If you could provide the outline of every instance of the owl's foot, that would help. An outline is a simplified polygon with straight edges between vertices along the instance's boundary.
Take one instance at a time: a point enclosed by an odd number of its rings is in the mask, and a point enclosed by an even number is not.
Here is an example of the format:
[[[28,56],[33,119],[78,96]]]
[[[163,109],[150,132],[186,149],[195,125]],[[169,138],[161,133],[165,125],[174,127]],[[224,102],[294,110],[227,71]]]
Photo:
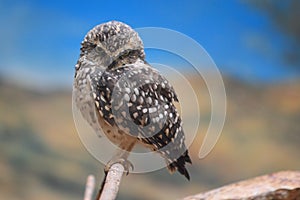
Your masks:
[[[131,167],[131,170],[135,169],[134,168],[133,164],[128,160],[123,158],[119,158],[115,160],[114,159],[110,160],[106,165],[104,169],[105,174],[107,174],[109,170],[112,165],[117,163],[121,164],[124,168],[124,172],[125,172],[127,176],[129,173]]]

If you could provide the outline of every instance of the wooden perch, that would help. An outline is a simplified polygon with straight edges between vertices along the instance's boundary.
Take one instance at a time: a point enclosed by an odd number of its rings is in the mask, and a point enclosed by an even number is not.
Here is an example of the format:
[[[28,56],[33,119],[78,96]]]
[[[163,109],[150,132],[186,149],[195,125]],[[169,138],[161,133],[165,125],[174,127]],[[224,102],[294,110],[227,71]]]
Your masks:
[[[300,200],[300,171],[283,171],[276,173],[262,176],[250,179],[232,184],[206,192],[184,198],[183,200],[209,200],[216,199],[220,200],[224,199],[245,200],[261,200],[265,199],[284,200]]]
[[[102,184],[98,194],[96,200],[113,200],[116,198],[123,173],[124,173],[124,168],[122,164],[116,163],[117,164],[113,164],[108,172],[105,176]],[[93,175],[89,175],[87,179],[85,191],[84,196],[84,200],[92,200],[92,198],[95,186],[95,178]]]
[[[124,167],[123,165],[119,163],[114,163],[110,168],[108,172],[104,178],[102,185],[100,189],[97,197],[96,200],[113,200],[116,198],[119,188],[120,183],[124,172]]]

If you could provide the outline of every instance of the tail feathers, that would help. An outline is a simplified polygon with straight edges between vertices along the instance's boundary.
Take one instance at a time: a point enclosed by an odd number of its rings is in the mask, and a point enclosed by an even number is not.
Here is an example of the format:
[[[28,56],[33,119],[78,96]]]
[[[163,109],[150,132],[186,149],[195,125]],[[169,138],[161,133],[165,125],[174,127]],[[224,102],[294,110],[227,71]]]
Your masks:
[[[190,177],[188,172],[185,166],[185,163],[189,163],[192,164],[192,162],[188,154],[188,151],[186,151],[183,155],[179,157],[179,158],[168,165],[168,168],[170,172],[175,172],[177,169],[179,173],[183,175],[189,180],[190,180]]]

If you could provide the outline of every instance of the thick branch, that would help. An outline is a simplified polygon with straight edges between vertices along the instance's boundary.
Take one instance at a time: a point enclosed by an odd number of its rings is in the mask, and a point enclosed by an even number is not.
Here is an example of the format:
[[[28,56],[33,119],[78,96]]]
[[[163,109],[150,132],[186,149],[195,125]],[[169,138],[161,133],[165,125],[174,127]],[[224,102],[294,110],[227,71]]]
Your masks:
[[[184,198],[184,200],[199,200],[224,199],[247,200],[254,200],[265,199],[288,200],[293,200],[300,199],[300,171],[283,171],[276,173],[262,176],[250,179],[232,184],[221,187],[207,192]]]

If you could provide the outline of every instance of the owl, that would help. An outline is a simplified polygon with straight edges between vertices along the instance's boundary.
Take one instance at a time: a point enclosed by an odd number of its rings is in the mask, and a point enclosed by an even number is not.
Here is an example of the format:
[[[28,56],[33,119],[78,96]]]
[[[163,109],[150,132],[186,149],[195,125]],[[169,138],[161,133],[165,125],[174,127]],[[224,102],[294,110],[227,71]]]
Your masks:
[[[145,61],[145,55],[143,43],[137,32],[126,24],[116,21],[111,21],[96,26],[87,33],[81,44],[80,55],[75,68],[75,73],[73,90],[75,105],[83,117],[97,134],[102,133],[113,143],[119,147],[118,151],[106,165],[105,170],[108,171],[111,165],[118,162],[121,163],[128,172],[130,167],[134,167],[128,159],[128,157],[135,145],[139,145],[157,153],[165,159],[169,171],[173,172],[177,171],[189,180],[190,176],[186,168],[186,163],[192,163],[185,145],[185,137],[181,118],[175,105],[178,100],[176,93],[168,80],[149,64]]]

